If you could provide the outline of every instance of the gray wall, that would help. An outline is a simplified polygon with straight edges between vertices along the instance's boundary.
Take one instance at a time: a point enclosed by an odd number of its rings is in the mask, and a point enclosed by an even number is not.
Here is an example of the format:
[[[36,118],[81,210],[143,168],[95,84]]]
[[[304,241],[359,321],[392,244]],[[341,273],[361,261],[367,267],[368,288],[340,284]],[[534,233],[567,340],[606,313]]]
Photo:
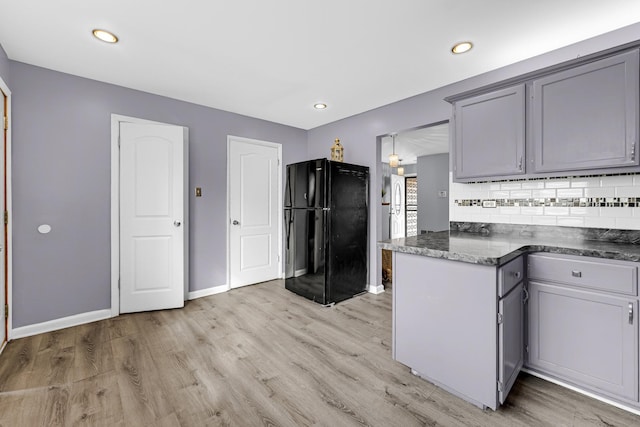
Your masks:
[[[449,157],[448,153],[418,157],[417,162],[418,192],[418,212],[417,216],[418,228],[418,234],[423,230],[430,231],[441,231],[449,229],[449,201],[448,197],[442,198],[438,196],[438,191],[445,190],[449,195]]]
[[[113,113],[180,125],[188,127],[190,140],[190,187],[202,186],[203,197],[195,198],[190,190],[190,291],[226,284],[226,154],[227,134],[275,142],[283,144],[283,165],[307,158],[306,134],[303,130],[183,102],[15,62],[10,61],[13,114],[13,326],[18,327],[90,311],[110,308],[110,117]],[[46,235],[39,234],[36,229],[43,222],[52,225],[52,232]]]
[[[9,75],[9,61],[5,51],[4,50],[1,44],[0,47],[0,77],[10,88]]]
[[[381,136],[450,119],[451,106],[443,99],[448,96],[530,72],[546,67],[640,39],[640,22],[610,33],[487,73],[348,118],[313,129],[308,132],[308,149],[310,157],[327,156],[334,137],[340,138],[345,148],[345,161],[369,166],[371,171],[371,183],[381,183],[380,150]],[[380,262],[380,252],[376,247],[376,243],[382,236],[380,191],[371,191],[370,196],[370,284],[381,285]],[[461,64],[460,60],[451,63]],[[473,55],[483,53],[476,51]]]

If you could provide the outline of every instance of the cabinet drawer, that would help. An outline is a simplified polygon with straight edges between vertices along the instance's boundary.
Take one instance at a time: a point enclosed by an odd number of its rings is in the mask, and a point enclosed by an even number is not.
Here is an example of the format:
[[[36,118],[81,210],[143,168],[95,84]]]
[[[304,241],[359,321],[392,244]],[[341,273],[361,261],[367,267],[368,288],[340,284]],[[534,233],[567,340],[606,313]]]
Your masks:
[[[628,295],[637,295],[637,264],[629,262],[578,256],[551,254],[534,254],[528,256],[528,278],[532,280],[541,280],[567,284],[592,289]]]
[[[522,255],[499,268],[498,277],[498,297],[501,298],[507,294],[514,287],[524,279],[524,261]]]

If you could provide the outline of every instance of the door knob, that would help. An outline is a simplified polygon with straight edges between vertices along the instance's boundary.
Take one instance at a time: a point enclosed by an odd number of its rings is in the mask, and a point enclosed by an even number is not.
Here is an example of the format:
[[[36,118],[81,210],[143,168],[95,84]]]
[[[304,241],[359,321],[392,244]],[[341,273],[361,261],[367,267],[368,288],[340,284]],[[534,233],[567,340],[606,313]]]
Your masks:
[[[177,221],[173,221],[175,222],[173,223],[175,227],[179,227],[181,226],[181,222],[176,220]]]
[[[238,225],[240,224],[239,221],[235,220],[233,220],[232,224],[234,225]]]

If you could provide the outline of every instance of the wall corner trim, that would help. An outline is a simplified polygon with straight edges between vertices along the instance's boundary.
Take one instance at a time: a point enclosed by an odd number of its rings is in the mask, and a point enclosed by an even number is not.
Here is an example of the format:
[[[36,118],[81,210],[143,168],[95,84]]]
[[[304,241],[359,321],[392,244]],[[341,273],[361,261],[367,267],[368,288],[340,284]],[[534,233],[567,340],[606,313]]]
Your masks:
[[[369,289],[368,292],[371,293],[376,294],[380,294],[385,292],[384,285],[380,284],[378,285],[369,285]]]
[[[112,317],[111,308],[107,309],[99,310],[74,315],[31,325],[15,328],[9,331],[9,339],[16,339],[53,331],[101,320],[107,319]]]
[[[230,290],[229,285],[225,284],[224,285],[220,285],[200,290],[194,291],[190,291],[188,294],[188,300],[192,300],[208,296],[226,292]]]

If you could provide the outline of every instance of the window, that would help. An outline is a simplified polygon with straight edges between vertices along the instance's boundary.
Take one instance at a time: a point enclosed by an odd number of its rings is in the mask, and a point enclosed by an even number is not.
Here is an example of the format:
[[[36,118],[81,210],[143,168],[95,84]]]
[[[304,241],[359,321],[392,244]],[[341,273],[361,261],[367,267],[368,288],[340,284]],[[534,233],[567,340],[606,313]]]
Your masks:
[[[406,236],[417,236],[417,177],[407,177],[405,181],[406,199],[406,204],[405,208],[406,216]]]

